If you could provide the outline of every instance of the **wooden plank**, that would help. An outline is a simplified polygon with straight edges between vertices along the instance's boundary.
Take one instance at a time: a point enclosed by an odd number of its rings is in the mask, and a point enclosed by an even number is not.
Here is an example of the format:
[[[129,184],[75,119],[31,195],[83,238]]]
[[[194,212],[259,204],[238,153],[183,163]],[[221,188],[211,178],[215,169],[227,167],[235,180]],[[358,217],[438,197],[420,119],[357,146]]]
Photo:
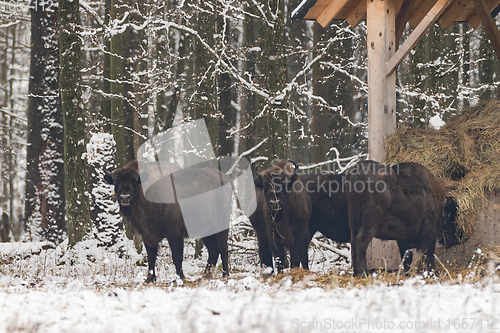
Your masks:
[[[330,3],[322,12],[318,17],[316,20],[322,27],[326,27],[333,19],[344,7],[348,2],[350,0],[334,0],[330,2]]]
[[[350,25],[353,28],[357,26],[362,19],[366,17],[367,4],[366,0],[361,0],[354,10],[351,11],[347,17],[346,20]]]
[[[415,28],[421,21],[431,9],[436,4],[437,0],[427,0],[419,6],[417,10],[411,17],[408,22],[409,22],[412,27]]]
[[[476,12],[480,18],[486,32],[490,39],[491,44],[500,62],[500,33],[496,25],[495,21],[491,15],[491,11],[487,7],[485,0],[472,0],[476,8]]]
[[[482,21],[479,15],[478,14],[477,7],[475,11],[467,20],[468,24],[474,28],[475,29],[477,29],[480,25]],[[493,11],[500,2],[499,0],[486,0],[485,3],[487,11],[490,13]]]
[[[324,9],[324,7],[319,7],[313,6],[315,7],[310,8],[306,15],[305,15],[303,19],[306,20],[316,20],[316,19],[321,13]]]
[[[467,7],[471,2],[471,0],[454,0],[448,8],[441,16],[439,20],[439,23],[446,29],[450,27],[453,23],[467,8]]]
[[[480,25],[481,23],[480,18],[475,15],[475,11],[476,12],[474,3],[471,1],[469,5],[465,11],[460,15],[456,18],[455,22],[467,22],[470,20],[476,20],[477,18],[477,24]],[[489,11],[492,12],[500,2],[500,0],[486,0],[487,7],[492,9]],[[476,19],[472,18],[476,16]]]
[[[455,22],[467,22],[472,16],[475,12],[475,9],[473,3],[471,2],[465,11],[461,15],[456,18]]]
[[[320,14],[332,0],[318,0],[314,5],[313,7],[309,8],[308,12],[306,14],[303,19],[306,20],[316,20],[316,19]]]
[[[417,0],[403,0],[403,2],[396,18],[396,45],[398,45],[403,32],[410,17],[411,17],[411,13],[414,7]]]
[[[411,34],[397,51],[391,59],[387,62],[386,66],[386,70],[387,76],[392,75],[397,67],[425,33],[428,29],[435,21],[440,14],[446,9],[449,4],[449,0],[439,0],[431,9],[424,18],[418,25]]]

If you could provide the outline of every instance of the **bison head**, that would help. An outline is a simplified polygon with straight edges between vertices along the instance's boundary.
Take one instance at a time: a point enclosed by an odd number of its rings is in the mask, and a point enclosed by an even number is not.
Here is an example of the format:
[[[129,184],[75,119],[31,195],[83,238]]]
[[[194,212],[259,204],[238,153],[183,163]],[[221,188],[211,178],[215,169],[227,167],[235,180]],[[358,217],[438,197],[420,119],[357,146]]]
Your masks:
[[[131,211],[130,206],[136,201],[137,201],[141,191],[140,186],[141,183],[138,170],[137,163],[131,162],[124,167],[117,169],[112,172],[104,168],[105,175],[104,178],[107,183],[115,185],[115,193],[121,210],[124,215],[130,215]]]
[[[256,186],[263,189],[271,218],[275,219],[279,219],[287,202],[289,193],[293,190],[293,185],[297,177],[298,166],[293,160],[280,160],[278,163],[260,173],[256,174],[256,178],[254,182]]]

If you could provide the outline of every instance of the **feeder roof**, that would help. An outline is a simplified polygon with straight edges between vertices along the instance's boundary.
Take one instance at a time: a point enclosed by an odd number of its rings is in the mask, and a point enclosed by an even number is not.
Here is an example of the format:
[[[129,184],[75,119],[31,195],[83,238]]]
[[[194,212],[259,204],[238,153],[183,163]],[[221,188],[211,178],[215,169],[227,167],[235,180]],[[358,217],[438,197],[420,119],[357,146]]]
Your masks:
[[[366,19],[366,10],[367,12],[366,0],[303,0],[292,13],[292,19],[315,20],[325,28],[332,20],[345,20],[353,27],[357,26],[361,20]],[[475,29],[481,25],[481,18],[474,0],[449,0],[446,8],[437,19],[444,28],[448,28],[455,22],[467,22]],[[394,0],[398,9],[404,9],[408,21],[414,29],[439,0]],[[484,9],[494,17],[500,10],[500,0],[482,0]]]

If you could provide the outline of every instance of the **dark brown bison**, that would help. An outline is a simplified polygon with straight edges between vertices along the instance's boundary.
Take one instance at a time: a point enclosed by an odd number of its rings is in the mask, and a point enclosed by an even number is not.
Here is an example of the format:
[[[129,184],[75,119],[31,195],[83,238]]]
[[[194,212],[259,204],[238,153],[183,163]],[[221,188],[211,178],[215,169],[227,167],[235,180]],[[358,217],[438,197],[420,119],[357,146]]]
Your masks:
[[[132,225],[142,236],[148,257],[148,274],[146,282],[153,282],[156,277],[155,268],[158,246],[162,239],[167,238],[172,254],[172,259],[179,277],[184,278],[182,267],[184,239],[187,235],[186,227],[178,201],[179,188],[176,189],[172,179],[172,173],[165,177],[161,177],[143,193],[141,178],[148,175],[142,172],[140,178],[138,161],[132,161],[122,168],[117,169],[112,172],[105,170],[105,181],[110,184],[114,184],[116,196],[119,203],[121,213],[130,220]],[[182,169],[175,167],[169,171],[175,171],[175,185],[182,181],[184,194],[190,192],[194,195],[207,192],[229,182],[228,178],[218,170],[209,168],[195,169]],[[228,229],[202,238],[209,254],[207,267],[207,271],[216,264],[220,253],[224,273],[225,276],[229,275],[228,262],[228,247],[227,243]],[[175,200],[171,203],[154,202],[149,199],[167,197],[172,189]],[[200,209],[200,207],[193,207],[193,209]]]
[[[285,247],[290,251],[291,261],[291,267],[299,267],[301,264],[304,269],[308,269],[309,222],[311,213],[311,203],[305,188],[297,174],[298,166],[292,161],[281,159],[278,163],[258,174],[255,180],[257,200],[257,210],[251,215],[250,219],[256,231],[259,244],[259,252],[262,264],[268,267],[273,267],[272,259],[273,255],[276,260],[277,271],[282,273],[285,256]]]
[[[405,257],[406,251],[412,248],[416,248],[422,251],[425,256],[426,269],[430,271],[434,268],[434,254],[436,241],[441,231],[445,193],[439,182],[431,172],[423,166],[415,163],[402,163],[390,166],[372,161],[363,161],[347,170],[344,186],[347,196],[349,224],[351,231],[351,252],[354,275],[363,275],[367,272],[366,254],[368,245],[374,237],[384,240],[396,240],[402,257],[405,270],[409,269],[412,260],[411,253]]]
[[[309,225],[309,242],[317,231],[321,232],[325,236],[337,242],[344,243],[350,242],[350,233],[348,216],[347,199],[345,192],[343,190],[343,183],[344,179],[343,174],[311,173],[313,174],[300,175],[300,180],[304,188],[308,194],[311,202],[311,215]],[[265,198],[263,189],[256,187],[257,203],[257,208],[253,214],[249,217],[251,223],[256,232],[259,248],[259,256],[262,266],[267,267],[273,267],[272,241],[268,236],[265,217],[263,209],[265,201]]]

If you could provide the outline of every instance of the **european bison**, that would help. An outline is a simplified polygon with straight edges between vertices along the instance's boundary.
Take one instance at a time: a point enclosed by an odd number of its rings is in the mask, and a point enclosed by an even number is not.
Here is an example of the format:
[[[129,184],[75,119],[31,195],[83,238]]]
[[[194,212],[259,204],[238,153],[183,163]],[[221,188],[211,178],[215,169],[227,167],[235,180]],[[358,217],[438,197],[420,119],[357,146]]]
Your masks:
[[[349,222],[351,233],[351,252],[354,275],[363,275],[367,272],[366,254],[368,245],[374,237],[384,240],[396,240],[403,260],[405,271],[409,269],[412,260],[411,253],[405,257],[406,250],[413,248],[417,248],[425,254],[426,269],[430,271],[434,268],[434,254],[436,241],[441,231],[445,193],[439,182],[429,170],[423,166],[416,163],[400,163],[391,167],[374,161],[362,161],[346,171],[345,188],[347,195]]]
[[[343,190],[343,174],[321,174],[310,174],[300,175],[300,181],[309,196],[311,203],[311,215],[309,225],[309,235],[308,244],[318,230],[325,236],[337,242],[346,243],[350,242],[350,235],[346,194]],[[273,267],[272,254],[272,241],[268,236],[265,217],[263,209],[265,201],[264,191],[260,188],[256,188],[257,202],[257,208],[253,214],[249,217],[251,223],[256,232],[259,248],[259,256],[261,263],[264,267]]]
[[[177,198],[179,191],[172,182],[171,173],[166,177],[161,177],[143,193],[139,171],[139,165],[137,161],[132,161],[122,168],[117,169],[111,172],[105,169],[105,181],[110,184],[114,184],[116,196],[118,200],[121,213],[130,220],[132,225],[142,236],[148,256],[148,274],[146,282],[153,282],[156,278],[155,268],[158,246],[162,239],[167,238],[171,250],[173,262],[178,276],[184,278],[182,267],[184,238],[188,236],[185,224]],[[229,182],[228,178],[218,170],[209,168],[197,169],[181,169],[177,167],[172,167],[169,172],[175,172],[175,180],[184,180],[183,184],[189,184],[187,188],[182,189],[184,193],[192,190],[193,194],[206,192]],[[224,275],[229,276],[228,261],[228,247],[227,243],[228,229],[209,236],[202,238],[209,254],[207,272],[215,265],[220,254],[222,262]],[[166,192],[173,190],[175,200],[171,203],[153,202],[145,198],[159,198],[172,195]],[[193,207],[193,209],[200,209],[200,207]],[[146,175],[141,172],[141,176]]]
[[[285,256],[284,246],[289,249],[291,257],[291,267],[297,267],[301,264],[304,269],[308,269],[309,222],[311,213],[311,203],[307,193],[297,174],[298,168],[294,161],[281,160],[261,173],[257,173],[255,181],[257,200],[257,209],[252,215],[250,219],[256,231],[259,243],[259,251],[262,264],[273,268],[272,255],[277,259],[277,271],[282,273]]]

